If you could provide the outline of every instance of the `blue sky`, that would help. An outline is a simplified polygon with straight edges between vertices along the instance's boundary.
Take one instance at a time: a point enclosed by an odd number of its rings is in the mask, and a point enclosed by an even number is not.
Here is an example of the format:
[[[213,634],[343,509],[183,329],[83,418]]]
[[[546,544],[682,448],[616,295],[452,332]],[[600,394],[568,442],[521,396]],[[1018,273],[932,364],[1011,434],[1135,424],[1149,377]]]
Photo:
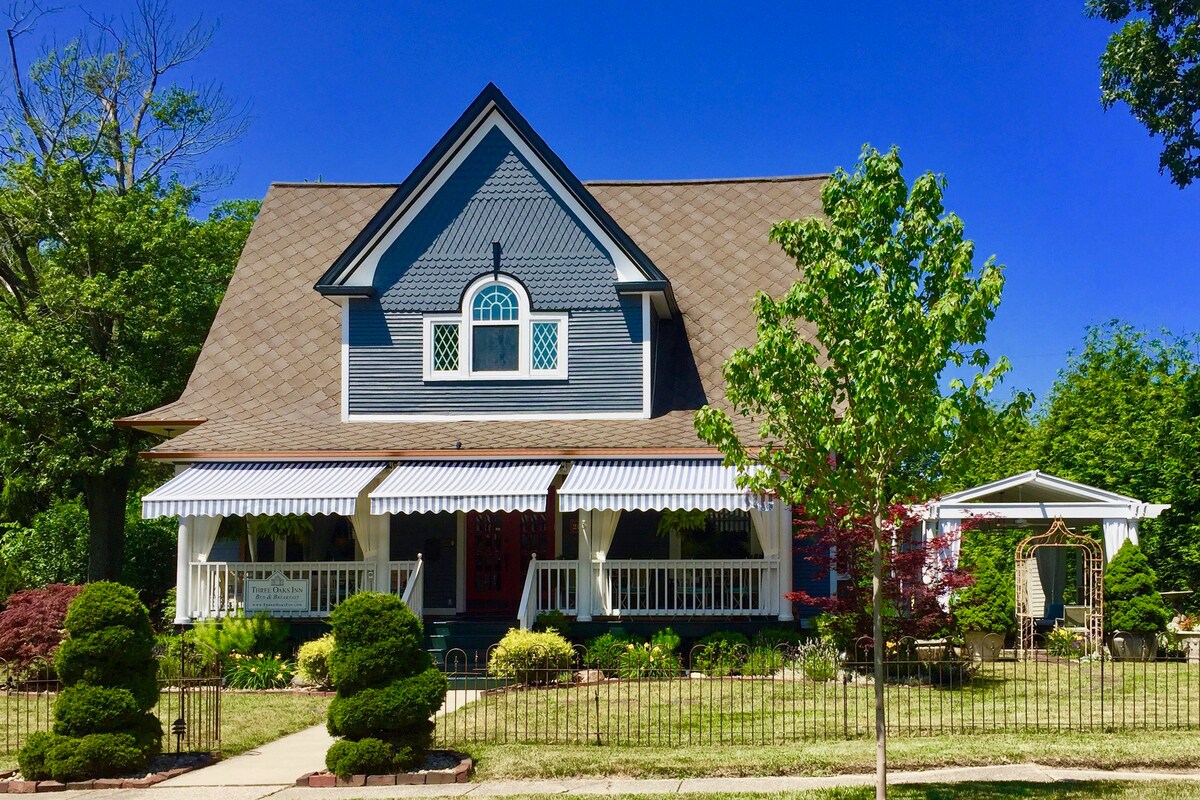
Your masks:
[[[821,173],[853,164],[862,144],[899,145],[910,177],[928,169],[948,175],[947,207],[960,214],[982,257],[994,253],[1007,268],[1008,286],[988,343],[993,355],[1006,354],[1015,365],[1006,387],[1031,389],[1042,397],[1087,325],[1119,317],[1146,328],[1195,333],[1200,329],[1200,186],[1181,191],[1157,172],[1158,144],[1120,107],[1106,113],[1099,107],[1097,61],[1111,27],[1081,15],[1083,1],[1022,3],[540,3],[228,2],[178,3],[180,19],[199,14],[220,24],[212,48],[193,69],[251,107],[248,135],[219,155],[237,171],[219,197],[260,197],[272,180],[400,182],[488,81],[495,81],[580,178],[689,178]]]

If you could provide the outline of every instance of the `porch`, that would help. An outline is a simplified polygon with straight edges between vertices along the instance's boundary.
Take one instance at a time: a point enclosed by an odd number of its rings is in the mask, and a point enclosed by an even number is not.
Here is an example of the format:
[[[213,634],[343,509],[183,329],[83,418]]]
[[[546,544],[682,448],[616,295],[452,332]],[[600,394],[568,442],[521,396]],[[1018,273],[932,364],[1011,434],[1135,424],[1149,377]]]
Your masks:
[[[559,611],[580,621],[632,619],[792,619],[791,603],[782,598],[792,587],[791,548],[790,508],[738,490],[733,472],[711,458],[673,461],[479,462],[202,463],[190,466],[144,499],[144,516],[179,515],[176,622],[185,623],[243,613],[305,619],[322,618],[353,593],[366,590],[395,593],[422,617],[507,619],[526,628],[543,612]],[[663,528],[665,515],[689,512],[694,531]],[[305,536],[278,536],[279,520],[304,521]]]

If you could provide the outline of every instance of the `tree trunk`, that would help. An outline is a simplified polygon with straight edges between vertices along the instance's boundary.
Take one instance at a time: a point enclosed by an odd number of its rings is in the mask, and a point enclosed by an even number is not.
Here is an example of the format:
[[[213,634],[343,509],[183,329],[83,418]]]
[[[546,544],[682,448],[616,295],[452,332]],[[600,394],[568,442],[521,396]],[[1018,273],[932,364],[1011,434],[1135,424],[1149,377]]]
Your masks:
[[[873,636],[874,684],[876,751],[876,800],[886,800],[887,790],[886,726],[884,684],[884,652],[886,645],[883,639],[882,612],[883,595],[882,586],[882,557],[883,553],[882,528],[882,515],[877,511],[874,516],[873,557]]]
[[[130,480],[130,471],[121,469],[105,475],[85,478],[84,493],[89,516],[89,554],[88,581],[106,580],[119,581],[121,576],[125,536],[125,513]]]

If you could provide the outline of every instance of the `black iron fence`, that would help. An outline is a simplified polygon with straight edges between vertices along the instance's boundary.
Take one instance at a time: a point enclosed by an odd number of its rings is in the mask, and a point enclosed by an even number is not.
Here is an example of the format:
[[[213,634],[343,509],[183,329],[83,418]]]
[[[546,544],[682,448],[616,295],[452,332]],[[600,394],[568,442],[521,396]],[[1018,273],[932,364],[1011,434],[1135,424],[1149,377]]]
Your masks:
[[[219,664],[212,654],[201,651],[195,643],[177,637],[161,640],[156,653],[158,660],[160,697],[153,711],[160,721],[163,729],[162,751],[167,752],[219,753],[222,676]],[[0,679],[4,684],[2,753],[9,761],[32,732],[52,730],[54,705],[61,686],[51,663],[41,658],[15,665],[0,659]]]
[[[681,656],[645,645],[625,645],[598,654],[577,646],[569,653],[527,652],[517,657],[494,648],[484,653],[449,652],[443,664],[452,687],[447,707],[436,719],[437,737],[444,744],[477,742],[576,743],[611,745],[765,744],[868,737],[874,733],[873,655],[869,641],[845,654],[819,643],[761,648],[700,646]],[[998,661],[972,661],[950,645],[906,640],[885,645],[885,698],[889,733],[906,736],[1035,731],[1048,732],[1200,728],[1200,659],[1179,654],[1144,662],[1116,661],[1100,656],[1052,655],[1042,648],[1019,654],[1003,650]]]

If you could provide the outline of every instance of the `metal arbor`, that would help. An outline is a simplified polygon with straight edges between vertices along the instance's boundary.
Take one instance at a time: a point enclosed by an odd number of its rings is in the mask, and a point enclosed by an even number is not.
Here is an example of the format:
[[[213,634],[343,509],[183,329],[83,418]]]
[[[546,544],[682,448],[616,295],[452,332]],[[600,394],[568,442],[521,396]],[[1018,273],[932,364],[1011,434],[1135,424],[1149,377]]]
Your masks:
[[[1033,651],[1036,628],[1036,621],[1031,611],[1029,596],[1029,581],[1031,568],[1036,570],[1035,559],[1037,551],[1043,548],[1078,549],[1082,554],[1082,571],[1076,578],[1083,581],[1084,632],[1087,653],[1098,652],[1103,646],[1103,585],[1104,559],[1102,546],[1096,539],[1070,531],[1062,518],[1058,516],[1047,531],[1029,536],[1018,545],[1015,552],[1016,613],[1019,632],[1019,649],[1026,654]]]

